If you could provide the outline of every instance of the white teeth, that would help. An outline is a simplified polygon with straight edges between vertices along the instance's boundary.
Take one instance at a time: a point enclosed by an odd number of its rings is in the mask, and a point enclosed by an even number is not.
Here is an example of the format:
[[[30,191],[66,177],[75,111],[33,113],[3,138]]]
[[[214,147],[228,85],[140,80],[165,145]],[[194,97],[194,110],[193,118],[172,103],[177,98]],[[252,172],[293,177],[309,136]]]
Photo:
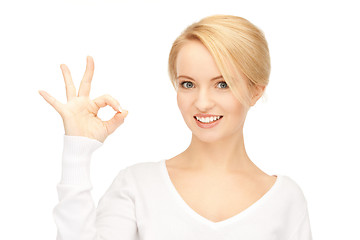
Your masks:
[[[209,123],[217,120],[220,119],[220,116],[212,117],[208,118],[210,117],[203,118],[205,117],[197,117],[195,116],[198,121],[206,123]]]

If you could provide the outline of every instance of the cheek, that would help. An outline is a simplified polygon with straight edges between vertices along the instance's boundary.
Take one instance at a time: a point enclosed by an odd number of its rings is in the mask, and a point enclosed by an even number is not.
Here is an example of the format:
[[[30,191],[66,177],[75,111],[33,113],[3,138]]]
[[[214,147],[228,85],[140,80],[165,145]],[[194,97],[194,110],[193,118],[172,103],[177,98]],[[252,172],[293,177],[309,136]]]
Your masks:
[[[232,116],[237,119],[241,119],[245,118],[247,111],[246,107],[239,102],[235,97],[231,96],[225,96],[221,99],[223,99],[222,103],[223,103],[222,105],[225,111],[226,112],[230,114],[230,116]]]
[[[239,104],[237,108],[236,114],[237,116],[238,121],[243,125],[247,115],[247,110],[243,105]]]
[[[190,98],[186,96],[187,95],[180,92],[178,92],[177,95],[177,103],[179,108],[181,112],[182,113],[186,112],[189,108],[191,104],[190,103]]]

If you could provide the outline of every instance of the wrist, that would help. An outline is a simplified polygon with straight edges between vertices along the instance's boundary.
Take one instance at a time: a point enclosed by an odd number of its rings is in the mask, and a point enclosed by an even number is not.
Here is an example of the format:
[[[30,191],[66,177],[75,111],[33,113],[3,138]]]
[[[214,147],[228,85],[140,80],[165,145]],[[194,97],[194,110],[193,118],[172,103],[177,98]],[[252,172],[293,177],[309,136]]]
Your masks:
[[[72,136],[64,135],[64,145],[62,159],[62,177],[61,182],[64,184],[90,184],[90,162],[92,153],[98,148],[102,146],[103,144],[97,140],[81,136]]]

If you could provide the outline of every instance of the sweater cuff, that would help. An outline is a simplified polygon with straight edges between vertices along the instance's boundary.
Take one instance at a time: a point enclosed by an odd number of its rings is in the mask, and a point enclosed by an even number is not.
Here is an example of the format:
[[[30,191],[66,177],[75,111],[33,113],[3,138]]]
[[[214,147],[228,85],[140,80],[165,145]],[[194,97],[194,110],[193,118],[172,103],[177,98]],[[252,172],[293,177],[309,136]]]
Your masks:
[[[64,144],[62,158],[62,169],[61,184],[82,185],[91,185],[90,176],[90,162],[92,153],[97,149],[103,145],[100,141],[86,137],[80,136],[74,136],[64,135]]]

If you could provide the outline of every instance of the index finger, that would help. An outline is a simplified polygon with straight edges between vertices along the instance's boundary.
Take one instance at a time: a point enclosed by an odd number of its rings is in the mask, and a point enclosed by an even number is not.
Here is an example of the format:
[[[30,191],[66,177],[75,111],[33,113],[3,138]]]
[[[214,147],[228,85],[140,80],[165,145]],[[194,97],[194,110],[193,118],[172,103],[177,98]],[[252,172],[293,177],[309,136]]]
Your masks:
[[[68,68],[65,64],[61,64],[60,67],[61,68],[65,83],[66,92],[67,98],[68,101],[75,97],[76,97],[76,89],[72,80],[71,73],[70,75],[70,71]]]
[[[87,56],[87,63],[85,72],[79,88],[79,91],[78,96],[84,96],[88,97],[90,93],[91,83],[94,71],[94,62],[92,57],[91,56]]]

